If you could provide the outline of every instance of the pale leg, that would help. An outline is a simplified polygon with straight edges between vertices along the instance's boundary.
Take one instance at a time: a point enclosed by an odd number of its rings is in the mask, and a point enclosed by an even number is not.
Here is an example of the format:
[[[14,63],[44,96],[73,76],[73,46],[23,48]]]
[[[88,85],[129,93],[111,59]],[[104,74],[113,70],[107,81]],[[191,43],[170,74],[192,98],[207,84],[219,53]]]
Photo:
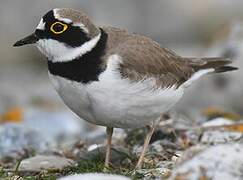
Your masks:
[[[147,135],[146,136],[143,147],[141,154],[136,166],[136,169],[141,169],[145,155],[148,147],[149,143],[154,131],[154,126],[150,127],[149,125],[148,129],[149,127],[149,131]]]
[[[107,135],[107,141],[106,152],[105,163],[105,167],[109,167],[110,160],[111,150],[111,144],[112,140],[113,128],[111,127],[107,127],[106,131]]]

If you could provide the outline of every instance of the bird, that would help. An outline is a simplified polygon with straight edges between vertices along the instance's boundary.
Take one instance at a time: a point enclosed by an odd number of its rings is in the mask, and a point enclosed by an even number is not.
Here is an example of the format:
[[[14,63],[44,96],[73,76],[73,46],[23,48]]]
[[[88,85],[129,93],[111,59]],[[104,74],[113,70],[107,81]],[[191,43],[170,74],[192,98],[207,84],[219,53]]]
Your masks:
[[[106,127],[107,136],[105,162],[105,167],[109,167],[110,163],[113,128],[121,128],[125,129],[148,127],[148,132],[145,138],[143,148],[135,168],[139,169],[142,168],[143,162],[150,140],[162,114],[168,111],[182,98],[184,93],[189,86],[204,75],[237,70],[237,68],[229,65],[232,61],[220,57],[210,58],[193,58],[181,57],[171,50],[163,47],[158,43],[148,37],[127,31],[127,30],[110,26],[96,26],[89,17],[82,11],[66,8],[57,8],[51,10],[42,17],[34,32],[30,35],[16,42],[14,47],[30,44],[34,45],[44,54],[47,59],[48,72],[51,82],[65,104],[76,114],[83,119],[94,124]]]

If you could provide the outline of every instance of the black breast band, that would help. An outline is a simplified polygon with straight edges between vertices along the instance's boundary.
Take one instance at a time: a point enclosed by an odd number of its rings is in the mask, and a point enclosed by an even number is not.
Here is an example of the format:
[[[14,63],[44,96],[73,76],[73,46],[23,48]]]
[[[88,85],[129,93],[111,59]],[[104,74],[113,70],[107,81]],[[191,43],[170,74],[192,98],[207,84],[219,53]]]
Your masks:
[[[53,75],[55,75],[71,80],[84,83],[88,83],[91,81],[97,81],[100,74],[103,71],[101,66],[102,62],[102,60],[101,59],[105,52],[106,44],[108,36],[101,28],[101,34],[100,39],[94,48],[90,51],[78,58],[68,62],[53,62],[49,60],[48,61],[48,66],[49,72]]]

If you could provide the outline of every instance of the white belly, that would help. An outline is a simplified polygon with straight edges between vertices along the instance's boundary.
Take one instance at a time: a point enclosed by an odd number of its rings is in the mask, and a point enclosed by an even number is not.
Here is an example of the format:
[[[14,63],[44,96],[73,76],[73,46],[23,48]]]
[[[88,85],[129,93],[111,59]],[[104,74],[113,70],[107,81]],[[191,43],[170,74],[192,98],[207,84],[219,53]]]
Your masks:
[[[83,119],[95,124],[109,127],[128,128],[135,128],[150,125],[159,118],[161,114],[167,111],[180,100],[183,94],[183,88],[178,88],[156,89],[156,83],[154,79],[149,79],[139,82],[132,83],[128,80],[121,77],[119,71],[118,73],[119,66],[122,60],[118,55],[113,55],[109,57],[106,70],[99,75],[99,80],[88,84],[77,83],[57,76],[49,75],[56,89],[68,107]]]
[[[161,114],[169,110],[183,95],[183,88],[176,89],[172,88],[168,89],[152,89],[154,84],[153,80],[148,80],[141,82],[131,84],[127,79],[121,79],[111,76],[108,79],[105,74],[100,77],[100,80],[86,85],[79,83],[70,81],[60,77],[49,75],[55,87],[67,106],[79,116],[85,120],[98,125],[122,128],[134,128],[149,125],[155,120],[159,118]]]

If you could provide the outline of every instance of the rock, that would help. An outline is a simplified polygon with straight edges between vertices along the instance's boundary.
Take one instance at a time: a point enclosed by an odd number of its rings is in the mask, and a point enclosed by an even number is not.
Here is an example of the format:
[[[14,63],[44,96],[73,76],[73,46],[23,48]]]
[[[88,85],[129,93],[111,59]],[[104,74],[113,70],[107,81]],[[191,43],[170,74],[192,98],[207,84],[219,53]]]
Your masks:
[[[7,157],[17,158],[22,155],[26,153],[26,149],[28,151],[34,150],[37,152],[42,152],[48,150],[46,149],[51,149],[51,148],[50,144],[54,144],[50,140],[45,138],[42,134],[37,131],[34,130],[21,124],[7,124],[0,126],[0,159]]]
[[[234,121],[224,118],[220,117],[218,118],[216,118],[210,121],[208,121],[202,124],[202,127],[207,127],[216,126],[229,125],[234,123]]]
[[[171,173],[172,172],[168,169],[164,168],[156,168],[152,169],[140,169],[136,171],[136,173],[141,175],[142,176],[144,177],[142,179],[144,180],[159,179],[161,178],[162,179],[168,178]]]
[[[204,150],[193,157],[186,160],[177,166],[174,170],[170,180],[184,179],[189,180],[207,179],[214,180],[229,180],[227,179],[233,180],[237,180],[242,179],[243,175],[242,166],[243,168],[243,155],[242,157],[243,149],[243,144],[227,144],[221,145],[212,146]]]
[[[27,151],[40,153],[52,151],[58,148],[62,147],[64,148],[69,147],[75,143],[85,131],[84,124],[81,123],[82,121],[75,117],[71,112],[61,111],[48,111],[43,109],[27,108],[23,110],[23,120],[18,123],[9,123],[1,124],[0,129],[0,159],[7,157],[17,158]]]
[[[210,144],[214,144],[225,143],[239,140],[243,135],[241,132],[233,132],[222,130],[221,131],[218,127],[219,130],[215,130],[211,128],[208,129],[208,130],[204,132],[202,136],[200,141],[201,143]],[[223,118],[216,118],[216,119],[206,122],[203,125],[202,123],[202,127],[206,128],[207,127],[214,127],[228,125],[234,124],[236,122]]]
[[[219,130],[215,131],[205,131],[202,136],[200,142],[202,143],[209,144],[213,144],[226,143],[239,140],[242,138],[242,133],[238,132],[227,132],[223,130]]]
[[[177,165],[179,165],[191,159],[195,156],[199,154],[201,152],[207,149],[209,147],[205,145],[201,145],[199,144],[194,146],[193,146],[186,150],[187,151],[181,152],[180,156],[175,160],[177,161],[175,161]]]
[[[51,156],[37,155],[37,156],[26,159],[21,162],[19,168],[20,171],[28,171],[33,172],[45,170],[60,170],[64,168],[74,164],[74,161],[70,160],[72,159],[67,159],[62,157],[56,156]]]
[[[108,174],[96,173],[91,173],[89,174],[80,174],[64,177],[63,177],[57,180],[130,180],[130,178],[124,176]]]
[[[68,145],[70,141],[75,141],[81,134],[82,131],[85,135],[85,132],[84,124],[81,120],[74,116],[74,114],[68,111],[48,111],[44,109],[27,108],[25,112],[24,121],[24,126],[30,127],[30,128],[35,130],[42,134],[47,139],[49,139],[54,142],[58,145],[65,146],[66,142]]]

